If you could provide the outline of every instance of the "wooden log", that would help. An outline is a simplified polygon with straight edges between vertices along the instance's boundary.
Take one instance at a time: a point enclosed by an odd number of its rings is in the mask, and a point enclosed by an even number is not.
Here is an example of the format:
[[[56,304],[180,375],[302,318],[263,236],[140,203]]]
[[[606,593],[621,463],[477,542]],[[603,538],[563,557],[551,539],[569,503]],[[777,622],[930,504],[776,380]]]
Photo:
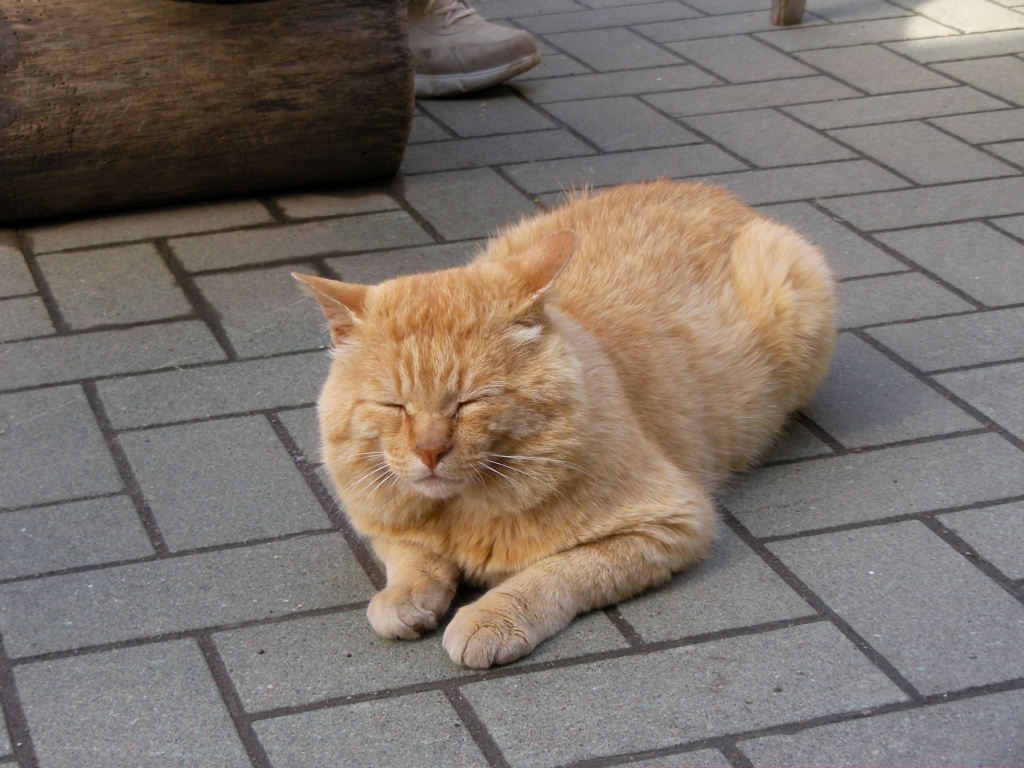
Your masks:
[[[770,21],[773,25],[782,26],[797,25],[801,23],[805,0],[772,0],[772,4]]]
[[[149,0],[0,0],[0,223],[92,211],[358,181],[395,174],[400,164],[413,119],[413,71],[407,36],[405,0],[267,0],[237,4]]]

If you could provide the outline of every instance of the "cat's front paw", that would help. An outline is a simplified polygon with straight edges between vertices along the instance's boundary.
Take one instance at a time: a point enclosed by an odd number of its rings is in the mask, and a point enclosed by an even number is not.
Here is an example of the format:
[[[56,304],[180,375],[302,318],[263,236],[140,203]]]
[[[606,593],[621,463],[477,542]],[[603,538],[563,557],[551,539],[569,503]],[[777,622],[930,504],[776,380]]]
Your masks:
[[[463,607],[454,616],[443,635],[443,646],[454,663],[473,668],[484,669],[496,664],[505,664],[529,654],[540,641],[530,638],[531,633],[527,628],[519,626],[515,618],[502,612],[482,607],[478,603]]]
[[[446,612],[453,596],[453,591],[437,585],[412,586],[408,585],[392,585],[377,593],[371,600],[367,610],[367,616],[372,627],[380,636],[390,639],[417,639],[421,633],[436,628],[439,620]]]

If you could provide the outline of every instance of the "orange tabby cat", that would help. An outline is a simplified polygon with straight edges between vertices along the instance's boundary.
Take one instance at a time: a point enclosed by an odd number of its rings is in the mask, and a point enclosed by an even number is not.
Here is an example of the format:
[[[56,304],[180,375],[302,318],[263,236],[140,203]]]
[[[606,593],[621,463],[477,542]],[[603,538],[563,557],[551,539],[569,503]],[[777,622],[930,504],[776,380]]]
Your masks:
[[[386,566],[387,585],[368,605],[369,622],[383,637],[412,639],[435,627],[449,607],[460,579],[490,591],[454,614],[442,642],[454,662],[481,669],[523,657],[582,612],[613,604],[667,580],[706,555],[715,534],[715,514],[708,496],[728,475],[746,468],[772,443],[789,413],[807,401],[827,370],[835,338],[833,280],[822,255],[792,230],[770,221],[715,187],[661,181],[578,195],[563,207],[527,220],[492,239],[476,262],[463,268],[398,278],[372,288],[295,274],[324,308],[335,347],[333,366],[319,401],[323,456],[352,523]]]

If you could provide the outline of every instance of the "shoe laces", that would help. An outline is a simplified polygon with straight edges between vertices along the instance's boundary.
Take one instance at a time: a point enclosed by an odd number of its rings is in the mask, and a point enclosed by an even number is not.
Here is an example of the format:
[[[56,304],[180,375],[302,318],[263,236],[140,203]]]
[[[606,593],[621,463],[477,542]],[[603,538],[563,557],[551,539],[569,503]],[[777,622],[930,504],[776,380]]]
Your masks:
[[[460,0],[454,0],[448,5],[438,8],[434,7],[437,0],[427,0],[423,9],[423,15],[433,14],[438,15],[444,15],[443,24],[443,28],[446,29],[456,22],[463,18],[476,14],[476,10],[467,6]]]

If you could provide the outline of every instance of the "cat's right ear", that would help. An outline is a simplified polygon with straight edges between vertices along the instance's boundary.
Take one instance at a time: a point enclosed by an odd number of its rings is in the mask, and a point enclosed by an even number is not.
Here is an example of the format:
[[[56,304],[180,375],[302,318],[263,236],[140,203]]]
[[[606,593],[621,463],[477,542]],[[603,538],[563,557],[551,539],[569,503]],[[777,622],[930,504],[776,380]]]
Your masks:
[[[501,262],[504,267],[516,274],[525,287],[530,305],[537,303],[549,289],[575,250],[576,236],[573,230],[565,230],[550,235],[540,242],[522,253],[508,258]]]
[[[333,345],[338,346],[343,344],[363,311],[368,287],[363,285],[351,284],[319,277],[293,272],[292,276],[297,280],[304,291],[317,300],[327,319]]]

